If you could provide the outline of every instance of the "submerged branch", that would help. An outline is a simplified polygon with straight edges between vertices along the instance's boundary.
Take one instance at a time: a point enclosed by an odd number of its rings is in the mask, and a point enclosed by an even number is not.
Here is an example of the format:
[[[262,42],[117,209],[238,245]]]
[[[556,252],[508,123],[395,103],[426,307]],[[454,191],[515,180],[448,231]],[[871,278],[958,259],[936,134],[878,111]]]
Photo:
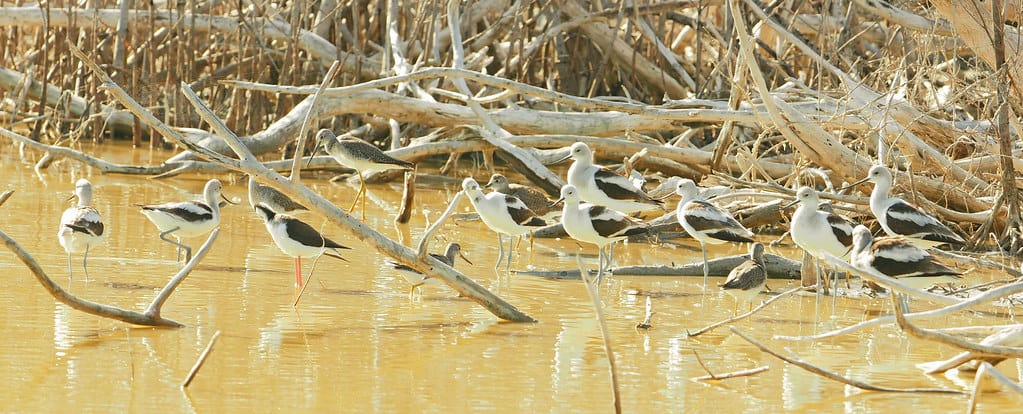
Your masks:
[[[730,328],[732,332],[764,352],[777,358],[817,375],[851,386],[864,390],[871,391],[901,393],[927,393],[950,394],[966,395],[967,393],[958,390],[925,388],[895,388],[876,385],[853,379],[825,369],[818,367],[795,356],[788,356],[782,355],[744,333],[734,326]]]

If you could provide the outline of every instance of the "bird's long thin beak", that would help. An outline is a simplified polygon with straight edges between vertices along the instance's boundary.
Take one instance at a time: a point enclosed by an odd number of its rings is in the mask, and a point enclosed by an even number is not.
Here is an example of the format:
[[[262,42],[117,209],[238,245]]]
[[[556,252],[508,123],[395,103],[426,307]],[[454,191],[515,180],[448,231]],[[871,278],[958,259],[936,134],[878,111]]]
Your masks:
[[[313,154],[310,154],[306,161],[304,168],[308,168],[316,154],[318,154],[321,147],[318,142],[315,148],[312,153]]]
[[[66,202],[70,201],[76,198],[77,196],[77,194],[76,193],[72,193],[65,201]]]
[[[566,161],[567,160],[572,157],[571,149],[568,154],[564,157],[553,162],[552,164],[559,164]]]
[[[548,206],[548,208],[552,208],[556,206],[564,201],[564,197],[561,197]]]
[[[862,179],[840,188],[836,190],[836,192],[840,192],[857,186],[864,183],[870,179],[870,177],[869,176]]]
[[[231,201],[222,193],[221,192],[221,197],[225,202],[229,204],[236,205],[237,203]]]
[[[461,252],[459,252],[459,258],[460,256],[463,260],[471,265],[474,264]]]
[[[786,204],[781,208],[783,209],[787,209],[799,203],[801,201],[798,199],[793,200],[793,201]]]

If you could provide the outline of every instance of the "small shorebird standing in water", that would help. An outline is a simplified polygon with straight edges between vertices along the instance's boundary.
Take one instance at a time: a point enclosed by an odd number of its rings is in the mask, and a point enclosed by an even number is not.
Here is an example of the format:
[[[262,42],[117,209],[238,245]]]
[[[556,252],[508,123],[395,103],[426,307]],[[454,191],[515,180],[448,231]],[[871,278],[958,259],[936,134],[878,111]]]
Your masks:
[[[652,198],[634,185],[628,178],[621,176],[602,166],[594,164],[593,154],[591,150],[585,143],[577,142],[570,147],[569,155],[557,162],[572,158],[574,161],[567,173],[568,184],[574,186],[581,201],[606,207],[624,213],[631,213],[661,208],[662,201]]]
[[[502,234],[509,235],[509,251],[507,259],[507,268],[510,269],[513,253],[513,238],[525,235],[536,228],[545,226],[547,223],[526,206],[522,201],[512,196],[495,191],[487,194],[483,193],[478,183],[472,177],[466,177],[461,184],[464,192],[484,223],[492,230],[498,233],[499,249],[499,258],[494,267],[498,269],[504,258],[504,248]],[[532,238],[529,246],[532,250]]]
[[[964,239],[955,233],[935,218],[923,212],[900,198],[889,196],[893,181],[892,173],[886,166],[876,165],[871,167],[866,177],[845,187],[849,188],[871,180],[875,185],[870,196],[870,209],[877,219],[884,232],[890,236],[903,236],[916,246],[922,248],[929,248],[944,244],[961,245],[966,243]]]
[[[408,296],[412,298],[416,289],[426,284],[439,282],[436,278],[430,278],[429,276],[419,272],[410,267],[389,260],[388,264],[394,269],[399,271],[402,277],[412,285]],[[473,264],[462,252],[460,244],[456,243],[449,243],[446,247],[444,254],[429,253],[432,257],[453,268],[456,255],[471,265]]]
[[[180,260],[180,252],[183,248],[186,252],[186,263],[191,260],[191,247],[181,243],[181,238],[199,236],[207,233],[219,225],[221,216],[220,211],[219,198],[233,205],[234,204],[221,194],[222,185],[218,179],[211,179],[205,184],[203,200],[198,200],[183,202],[172,202],[156,205],[141,205],[141,212],[160,229],[160,239],[177,246],[177,259]],[[166,235],[173,235],[177,241],[173,241],[167,238]]]
[[[800,204],[792,216],[790,227],[790,233],[794,242],[814,258],[817,263],[818,276],[820,274],[820,258],[824,251],[838,258],[846,258],[852,246],[852,236],[855,223],[848,219],[837,214],[819,210],[820,200],[817,191],[812,188],[803,186],[798,189],[795,200],[784,207],[784,209],[796,204]],[[824,278],[818,277],[818,291],[820,291],[820,283]]]
[[[564,202],[561,220],[566,233],[573,238],[582,242],[598,245],[598,274],[602,275],[605,269],[610,263],[610,252],[605,256],[605,247],[634,235],[647,233],[649,229],[646,224],[625,214],[603,206],[580,202],[579,192],[572,184],[562,187],[559,202]]]
[[[764,245],[758,242],[756,242],[750,245],[750,258],[734,268],[729,274],[725,282],[720,286],[724,291],[735,298],[737,308],[739,301],[744,301],[749,302],[750,312],[756,296],[766,287],[767,274],[766,267],[764,260]]]
[[[680,179],[677,185],[676,193],[681,196],[676,212],[676,218],[683,228],[700,243],[703,256],[704,284],[705,292],[709,270],[706,252],[706,244],[722,244],[729,242],[752,243],[753,232],[743,227],[730,213],[707,201],[698,199],[699,191],[695,183],[689,179]]]
[[[68,200],[78,198],[77,204],[65,210],[61,216],[60,227],[57,234],[60,245],[64,248],[68,255],[68,261],[69,281],[72,277],[72,253],[84,252],[83,259],[83,267],[87,281],[89,277],[87,267],[87,258],[90,247],[101,243],[104,232],[104,226],[100,214],[92,205],[93,188],[91,183],[85,178],[77,180],[74,193]]]
[[[360,179],[360,188],[352,205],[348,211],[352,213],[361,196],[362,200],[362,221],[366,220],[366,188],[364,173],[371,171],[399,168],[406,170],[414,169],[414,164],[391,157],[372,144],[350,135],[344,135],[338,138],[330,129],[321,129],[318,133],[316,138],[318,146],[323,146],[327,153],[342,165],[355,169]]]
[[[343,260],[338,249],[350,249],[324,236],[310,225],[291,216],[281,213],[276,213],[265,204],[256,204],[256,209],[264,221],[266,228],[275,243],[281,251],[295,259],[295,283],[298,288],[302,287],[302,273],[301,258],[314,258],[324,254]]]

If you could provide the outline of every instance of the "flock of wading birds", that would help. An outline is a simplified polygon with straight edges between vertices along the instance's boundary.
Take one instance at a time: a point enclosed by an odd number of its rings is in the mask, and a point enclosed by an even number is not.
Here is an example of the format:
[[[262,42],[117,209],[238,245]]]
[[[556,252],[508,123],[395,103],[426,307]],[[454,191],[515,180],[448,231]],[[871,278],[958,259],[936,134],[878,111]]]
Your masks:
[[[593,154],[585,143],[574,143],[564,160],[573,159],[559,200],[553,202],[535,188],[509,183],[505,177],[496,174],[486,186],[495,190],[485,194],[472,177],[463,180],[462,189],[485,224],[497,233],[500,250],[497,267],[505,256],[502,235],[509,235],[508,267],[511,261],[511,241],[547,224],[541,216],[557,204],[563,203],[560,219],[566,233],[578,241],[598,245],[599,269],[603,272],[611,261],[613,243],[648,231],[648,225],[629,214],[660,208],[664,201],[648,196],[634,181],[594,163]],[[887,236],[875,239],[868,228],[821,207],[817,191],[809,187],[799,188],[791,205],[799,204],[791,219],[790,233],[795,243],[819,260],[824,252],[849,261],[854,267],[869,268],[918,288],[962,278],[960,273],[940,263],[925,250],[944,244],[961,245],[966,241],[936,219],[901,199],[888,197],[894,178],[886,166],[872,166],[867,177],[844,188],[870,181],[875,184],[870,197],[870,209]],[[692,179],[679,179],[675,191],[682,198],[675,212],[680,225],[701,244],[705,289],[708,270],[705,244],[752,243],[749,259],[731,271],[722,288],[750,302],[765,286],[764,246],[727,211],[706,200]],[[295,284],[302,286],[301,259],[325,254],[340,257],[339,249],[348,248],[326,237],[306,223],[286,213],[306,209],[278,191],[248,179],[249,202],[263,220],[270,235],[281,251],[295,259]],[[141,206],[141,212],[160,229],[159,238],[177,246],[178,258],[184,249],[186,261],[191,260],[191,248],[181,242],[181,238],[201,236],[219,225],[221,200],[221,183],[213,178],[205,186],[203,199]],[[77,204],[62,214],[58,238],[68,255],[68,271],[71,276],[71,253],[82,253],[87,278],[87,258],[90,247],[100,244],[105,229],[100,215],[92,205],[92,185],[84,178],[76,182]],[[390,157],[371,144],[347,135],[339,137],[326,128],[317,133],[317,144],[341,164],[357,170],[361,180],[365,171],[413,168],[413,164]],[[431,279],[407,267],[394,264],[413,285],[412,290]],[[457,243],[448,244],[444,255],[432,255],[452,267],[457,254],[467,261]],[[363,201],[362,217],[365,221],[365,186],[363,182],[349,211],[354,211],[360,197]]]

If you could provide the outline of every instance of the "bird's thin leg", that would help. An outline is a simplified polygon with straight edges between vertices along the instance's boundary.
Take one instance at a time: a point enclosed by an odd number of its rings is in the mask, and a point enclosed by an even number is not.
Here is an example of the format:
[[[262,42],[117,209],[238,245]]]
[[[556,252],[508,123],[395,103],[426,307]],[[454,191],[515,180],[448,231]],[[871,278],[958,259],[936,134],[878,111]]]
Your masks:
[[[504,253],[502,236],[501,233],[497,233],[499,250],[499,257],[497,262],[495,265],[495,269],[499,269],[500,265],[501,264],[504,257]]]
[[[534,239],[532,229],[529,233],[529,265],[533,265],[533,257]]]
[[[72,258],[72,255],[70,251],[67,252],[68,258],[68,262],[69,282],[73,280]]]
[[[509,247],[506,260],[507,260],[506,265],[506,272],[510,272],[510,268],[515,251],[513,247],[514,238],[509,234]]]
[[[302,280],[302,276],[301,257],[299,256],[295,258],[295,283],[297,288],[301,288],[303,283]]]
[[[705,244],[701,242],[701,247],[703,259],[703,276],[704,274],[703,288],[706,293],[707,288],[707,284],[709,271],[709,267],[707,259],[706,249]]]
[[[175,228],[159,233],[159,238],[164,241],[173,244],[177,247],[177,256],[176,260],[180,261],[180,250],[184,248],[187,252],[187,257],[186,261],[190,260],[191,254],[191,250],[189,247],[182,244],[177,236],[175,236],[176,241],[165,237],[178,230],[181,228],[176,226]]]
[[[608,250],[608,254],[606,260],[606,264],[608,272],[613,266],[614,250],[615,242],[612,241],[609,245]]]
[[[360,188],[353,202],[348,211],[350,215],[354,210],[358,204],[360,198],[363,194],[365,187],[365,182],[364,182],[361,170],[357,170],[358,175],[360,179]],[[365,220],[365,205],[363,205],[362,219]]]
[[[85,275],[85,280],[89,282],[90,279],[87,266],[87,259],[89,250],[89,246],[90,245],[86,244],[86,248],[83,257],[83,268]]]
[[[362,210],[361,215],[362,213],[362,221],[366,221],[366,204],[367,194],[366,196],[367,191],[364,179],[360,169],[359,173],[361,185],[362,191],[361,189]]]

